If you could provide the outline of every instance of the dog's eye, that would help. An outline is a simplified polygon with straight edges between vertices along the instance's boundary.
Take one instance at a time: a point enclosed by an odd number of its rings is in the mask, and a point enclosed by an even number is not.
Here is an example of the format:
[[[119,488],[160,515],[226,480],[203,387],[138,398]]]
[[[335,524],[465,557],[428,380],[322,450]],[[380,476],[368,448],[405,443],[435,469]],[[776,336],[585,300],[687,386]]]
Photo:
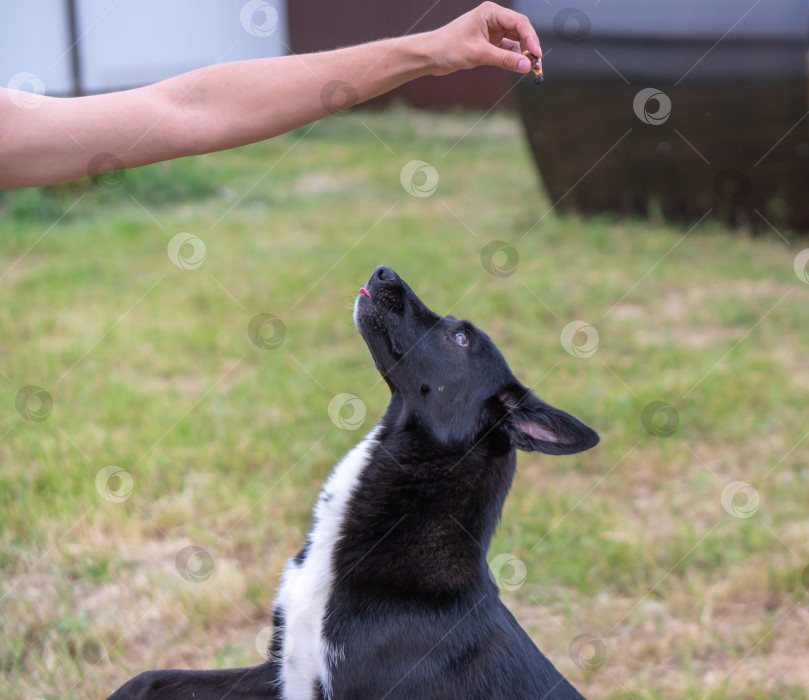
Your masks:
[[[453,341],[457,344],[464,347],[468,345],[468,337],[466,333],[462,332],[453,332],[452,337]]]

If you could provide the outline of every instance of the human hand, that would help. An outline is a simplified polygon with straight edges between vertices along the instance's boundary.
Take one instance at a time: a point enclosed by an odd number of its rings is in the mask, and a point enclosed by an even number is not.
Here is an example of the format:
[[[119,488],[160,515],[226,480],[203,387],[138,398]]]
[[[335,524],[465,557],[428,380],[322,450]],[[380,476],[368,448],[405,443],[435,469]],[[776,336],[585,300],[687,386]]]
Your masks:
[[[467,69],[483,65],[490,65],[521,73],[527,73],[531,68],[531,62],[520,53],[526,49],[540,58],[542,53],[538,37],[527,17],[495,3],[487,1],[441,28],[429,33],[430,42],[429,47],[433,75],[445,75],[461,69]]]

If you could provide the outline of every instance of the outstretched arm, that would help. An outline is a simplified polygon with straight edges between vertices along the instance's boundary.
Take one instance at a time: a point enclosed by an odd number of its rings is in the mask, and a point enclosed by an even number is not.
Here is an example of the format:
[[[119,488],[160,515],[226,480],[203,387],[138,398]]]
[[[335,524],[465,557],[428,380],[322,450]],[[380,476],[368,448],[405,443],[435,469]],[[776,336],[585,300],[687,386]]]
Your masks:
[[[21,100],[19,93],[0,88],[0,187],[25,187],[58,183],[92,174],[100,154],[111,154],[117,168],[131,168],[169,159],[226,149],[270,138],[316,120],[336,110],[362,102],[425,74],[441,75],[481,65],[492,65],[523,73],[530,69],[529,63],[519,52],[521,46],[540,56],[541,51],[536,34],[526,17],[488,1],[443,27],[434,31],[320,53],[254,60],[210,66],[137,89],[88,97]]]

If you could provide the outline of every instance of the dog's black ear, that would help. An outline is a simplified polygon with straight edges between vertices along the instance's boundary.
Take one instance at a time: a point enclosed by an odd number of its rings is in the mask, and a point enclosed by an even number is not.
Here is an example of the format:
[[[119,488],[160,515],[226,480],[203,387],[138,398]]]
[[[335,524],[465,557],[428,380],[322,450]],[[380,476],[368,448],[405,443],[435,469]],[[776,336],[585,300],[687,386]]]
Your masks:
[[[519,384],[514,384],[501,391],[498,396],[506,411],[505,424],[510,435],[512,444],[515,448],[526,451],[539,451],[550,454],[572,454],[592,448],[599,442],[598,434],[579,420],[565,412],[547,404],[537,397],[527,388]]]

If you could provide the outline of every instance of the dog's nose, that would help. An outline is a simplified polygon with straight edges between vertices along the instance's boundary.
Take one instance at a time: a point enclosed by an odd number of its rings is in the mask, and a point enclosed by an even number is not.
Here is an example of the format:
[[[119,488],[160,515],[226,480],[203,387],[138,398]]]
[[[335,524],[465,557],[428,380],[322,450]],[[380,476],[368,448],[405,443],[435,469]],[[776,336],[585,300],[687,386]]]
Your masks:
[[[393,270],[386,266],[378,266],[375,271],[374,278],[384,282],[392,282],[397,279],[397,275]]]

